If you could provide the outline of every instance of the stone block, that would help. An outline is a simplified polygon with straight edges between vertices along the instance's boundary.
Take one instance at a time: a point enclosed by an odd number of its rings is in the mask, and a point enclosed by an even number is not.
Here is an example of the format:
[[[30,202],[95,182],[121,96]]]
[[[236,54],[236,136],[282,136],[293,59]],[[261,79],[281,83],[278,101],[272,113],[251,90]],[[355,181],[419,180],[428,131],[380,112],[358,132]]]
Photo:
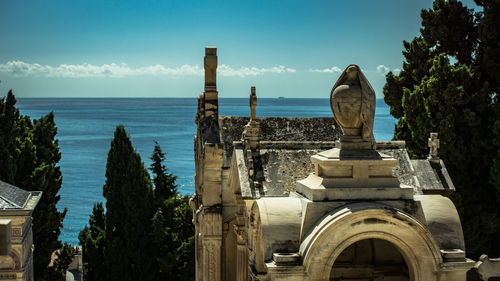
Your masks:
[[[347,200],[384,200],[388,199],[393,200],[404,200],[413,199],[414,191],[413,187],[404,185],[396,186],[385,186],[387,180],[383,179],[370,179],[370,187],[357,186],[356,183],[349,179],[335,179],[335,180],[319,177],[311,173],[310,176],[303,180],[297,181],[296,191],[311,201],[324,201]],[[335,186],[331,187],[333,184],[334,181]]]
[[[0,256],[6,256],[10,254],[11,246],[11,241],[10,237],[11,229],[11,220],[0,219]]]

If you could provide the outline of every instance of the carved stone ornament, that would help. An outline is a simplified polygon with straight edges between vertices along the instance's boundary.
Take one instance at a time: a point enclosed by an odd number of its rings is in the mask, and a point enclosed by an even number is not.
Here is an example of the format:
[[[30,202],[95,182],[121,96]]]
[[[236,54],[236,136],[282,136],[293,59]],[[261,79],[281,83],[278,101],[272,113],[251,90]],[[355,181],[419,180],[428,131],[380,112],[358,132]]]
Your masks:
[[[357,65],[351,64],[342,73],[332,89],[330,96],[330,102],[333,115],[343,133],[341,140],[341,148],[352,149],[373,149],[375,142],[373,134],[373,128],[375,113],[376,97],[373,89],[361,70]]]

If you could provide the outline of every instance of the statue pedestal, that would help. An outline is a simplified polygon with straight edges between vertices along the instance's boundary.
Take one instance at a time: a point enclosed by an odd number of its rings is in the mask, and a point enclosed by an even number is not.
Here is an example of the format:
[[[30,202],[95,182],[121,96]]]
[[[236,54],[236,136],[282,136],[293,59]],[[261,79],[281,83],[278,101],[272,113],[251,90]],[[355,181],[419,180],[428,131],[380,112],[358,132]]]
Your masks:
[[[392,175],[392,171],[398,163],[397,160],[374,150],[350,150],[334,148],[330,150],[324,151],[312,156],[311,161],[315,167],[315,172],[310,174],[307,178],[297,182],[296,190],[310,200],[315,201],[356,200],[413,199],[413,187],[400,184],[397,178]]]

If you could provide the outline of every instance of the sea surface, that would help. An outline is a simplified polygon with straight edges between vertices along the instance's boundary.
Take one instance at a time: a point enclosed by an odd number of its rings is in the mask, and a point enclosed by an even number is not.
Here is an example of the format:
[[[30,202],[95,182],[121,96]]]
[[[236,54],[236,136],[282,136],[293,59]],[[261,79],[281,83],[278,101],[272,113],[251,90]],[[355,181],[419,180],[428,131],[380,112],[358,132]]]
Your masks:
[[[58,204],[59,209],[68,209],[60,239],[73,244],[78,244],[78,233],[88,222],[89,215],[95,202],[103,202],[102,187],[105,181],[105,169],[110,142],[117,125],[124,125],[130,136],[135,149],[139,152],[147,168],[151,163],[150,157],[156,139],[167,154],[166,164],[172,173],[178,176],[179,191],[183,194],[192,194],[194,190],[194,162],[193,139],[196,133],[195,116],[197,105],[197,98],[18,98],[17,104],[22,114],[38,118],[53,110],[58,131],[57,136],[62,157],[59,164],[63,175],[63,186],[59,192],[61,199]],[[332,117],[328,99],[271,99],[259,98],[256,115],[260,117],[278,116],[285,117]],[[389,107],[379,98],[377,102],[374,130],[376,140],[392,140],[395,120],[389,113]],[[219,115],[238,116],[249,116],[250,112],[247,98],[220,98],[219,103]]]

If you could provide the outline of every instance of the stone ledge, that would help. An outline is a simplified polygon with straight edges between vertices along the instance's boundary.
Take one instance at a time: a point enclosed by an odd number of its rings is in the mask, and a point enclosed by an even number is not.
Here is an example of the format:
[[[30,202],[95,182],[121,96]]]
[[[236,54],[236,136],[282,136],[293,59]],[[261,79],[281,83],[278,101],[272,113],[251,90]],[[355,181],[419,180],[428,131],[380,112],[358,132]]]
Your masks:
[[[347,179],[345,187],[324,187],[325,179],[312,174],[308,178],[298,181],[296,187],[296,191],[312,201],[325,201],[348,200],[382,200],[386,199],[395,200],[406,200],[413,199],[414,191],[413,187],[405,185],[387,187],[383,185],[388,181],[385,177],[381,179],[379,187],[357,187],[348,185],[350,179]],[[372,184],[376,185],[378,178],[370,178]],[[337,184],[340,179],[336,178]]]

